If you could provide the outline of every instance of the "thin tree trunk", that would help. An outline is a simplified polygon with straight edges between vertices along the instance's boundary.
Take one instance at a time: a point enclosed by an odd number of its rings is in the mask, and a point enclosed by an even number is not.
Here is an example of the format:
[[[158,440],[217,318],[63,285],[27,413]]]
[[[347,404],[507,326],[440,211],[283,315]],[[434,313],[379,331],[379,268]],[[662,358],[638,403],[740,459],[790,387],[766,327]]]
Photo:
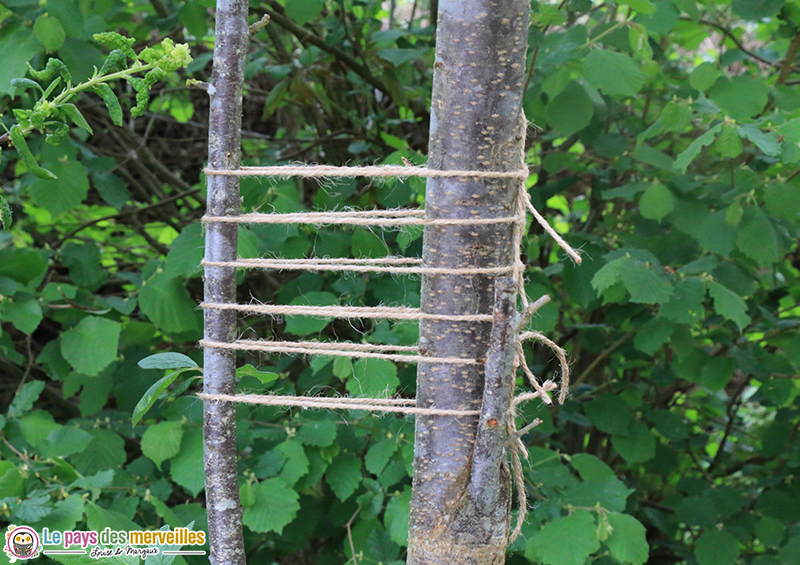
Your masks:
[[[245,556],[242,529],[242,510],[239,499],[237,465],[235,405],[228,402],[206,401],[204,405],[204,460],[206,487],[205,492],[209,528],[210,560],[213,565],[245,565]],[[240,160],[240,140],[245,53],[249,37],[247,24],[248,2],[244,0],[217,0],[216,31],[212,80],[208,90],[210,97],[209,140],[209,168],[219,170],[238,168]],[[235,351],[207,348],[204,353],[204,393],[209,394],[235,394]],[[240,211],[239,181],[237,177],[208,175],[207,214],[214,216],[238,215]],[[205,259],[209,261],[235,261],[237,257],[237,224],[213,223],[206,227]],[[206,266],[205,271],[205,302],[236,303],[236,269]],[[236,313],[231,311],[205,310],[204,336],[206,340],[229,342],[236,338]]]
[[[423,277],[422,307],[425,312],[445,314],[494,314],[494,331],[490,323],[421,322],[420,346],[433,356],[488,357],[486,383],[482,366],[419,364],[417,394],[419,406],[460,409],[483,408],[482,417],[417,417],[415,436],[414,478],[409,535],[409,565],[494,565],[504,563],[510,520],[510,489],[505,454],[505,428],[501,406],[507,406],[513,385],[509,356],[513,364],[512,337],[508,327],[516,301],[508,282],[497,277],[440,275]],[[511,171],[521,169],[524,138],[520,116],[530,10],[530,0],[439,0],[437,39],[431,118],[429,167],[433,169]],[[504,267],[512,264],[512,224],[485,224],[476,226],[425,227],[423,253],[425,264],[434,267]],[[515,180],[429,179],[426,194],[426,218],[493,218],[513,215],[517,184]],[[497,298],[493,289],[499,279]]]

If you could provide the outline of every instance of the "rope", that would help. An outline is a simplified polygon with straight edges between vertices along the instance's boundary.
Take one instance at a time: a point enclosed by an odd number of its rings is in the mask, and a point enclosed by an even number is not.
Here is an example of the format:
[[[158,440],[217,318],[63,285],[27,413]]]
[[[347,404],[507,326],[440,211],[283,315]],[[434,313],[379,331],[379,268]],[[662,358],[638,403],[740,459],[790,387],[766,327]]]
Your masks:
[[[209,176],[268,177],[290,178],[288,177],[315,178],[333,177],[338,178],[352,178],[359,177],[374,178],[381,177],[385,178],[394,177],[407,178],[411,177],[424,178],[468,178],[485,179],[489,178],[500,179],[518,178],[527,179],[530,173],[527,168],[516,171],[478,171],[456,170],[437,170],[413,166],[378,166],[342,167],[323,165],[300,165],[294,166],[242,167],[236,170],[218,170],[205,168],[203,172]]]
[[[198,343],[204,347],[232,350],[261,351],[266,352],[335,356],[357,358],[377,358],[400,362],[418,363],[419,362],[445,364],[483,364],[475,359],[451,357],[431,357],[419,355],[408,355],[388,353],[381,353],[379,349],[374,350],[350,348],[336,348],[332,342],[296,342],[261,340],[239,340],[229,343],[206,340],[202,340]]]
[[[320,225],[347,225],[380,226],[388,227],[393,226],[422,225],[433,226],[467,225],[466,226],[512,223],[517,221],[519,217],[477,218],[457,218],[431,219],[409,214],[397,215],[391,214],[374,214],[383,211],[377,210],[364,211],[369,214],[361,216],[362,212],[303,212],[279,214],[248,213],[236,216],[203,216],[202,223],[269,224]],[[383,212],[395,212],[391,210]]]
[[[404,406],[371,398],[350,398],[306,397],[269,395],[247,395],[243,394],[231,395],[197,393],[198,397],[204,400],[225,401],[259,405],[284,406],[295,406],[305,408],[322,408],[333,409],[362,410],[374,412],[387,412],[414,415],[468,417],[480,416],[481,410],[422,408],[411,406]]]
[[[225,262],[221,261],[201,261],[201,265],[236,268],[252,268],[282,270],[327,271],[372,272],[409,275],[418,274],[468,275],[481,274],[504,274],[514,271],[515,266],[478,268],[473,267],[461,268],[402,267],[398,266],[386,266],[370,264],[361,265],[346,263],[339,263],[317,262],[305,259],[294,260],[276,259],[240,259],[236,261]]]
[[[417,308],[401,307],[362,307],[340,306],[303,306],[297,305],[239,304],[205,303],[199,304],[202,309],[229,310],[265,315],[304,315],[322,318],[336,317],[341,318],[410,320],[430,320],[464,322],[492,322],[492,315],[486,314],[474,314],[459,315],[426,313]]]

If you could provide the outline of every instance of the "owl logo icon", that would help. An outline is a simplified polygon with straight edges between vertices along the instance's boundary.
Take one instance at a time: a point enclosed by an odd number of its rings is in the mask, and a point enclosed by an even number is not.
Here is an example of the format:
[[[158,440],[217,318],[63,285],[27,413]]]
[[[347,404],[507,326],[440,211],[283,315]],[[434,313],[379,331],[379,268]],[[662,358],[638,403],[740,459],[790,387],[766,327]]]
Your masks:
[[[39,537],[36,531],[29,527],[10,525],[5,535],[6,539],[5,552],[8,556],[11,563],[14,563],[17,559],[24,560],[32,559],[38,557],[42,550],[42,548]]]

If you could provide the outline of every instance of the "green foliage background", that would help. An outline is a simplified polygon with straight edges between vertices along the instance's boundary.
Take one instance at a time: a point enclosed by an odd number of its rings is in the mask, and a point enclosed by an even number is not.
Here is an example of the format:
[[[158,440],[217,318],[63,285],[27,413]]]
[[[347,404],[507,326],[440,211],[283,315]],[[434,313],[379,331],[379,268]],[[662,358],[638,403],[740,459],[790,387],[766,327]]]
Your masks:
[[[586,257],[580,268],[565,260],[534,224],[525,242],[530,294],[550,293],[554,300],[533,323],[569,350],[575,375],[569,402],[555,410],[531,405],[522,416],[546,421],[527,436],[532,464],[525,473],[534,508],[507,562],[555,565],[609,564],[788,565],[800,563],[800,424],[798,380],[800,157],[800,2],[796,0],[628,0],[533,2],[527,95],[532,200]],[[92,34],[113,30],[135,39],[135,52],[168,38],[191,45],[194,62],[156,85],[146,113],[135,121],[128,117],[137,93],[123,83],[112,86],[124,109],[123,128],[115,127],[97,96],[75,102],[94,134],[75,126],[58,146],[29,137],[30,151],[58,180],[37,179],[13,149],[3,148],[0,178],[14,221],[0,236],[0,378],[4,409],[0,421],[0,514],[5,521],[54,530],[186,526],[204,530],[201,405],[193,396],[199,372],[186,357],[172,356],[169,370],[141,368],[136,362],[157,352],[182,353],[199,363],[202,229],[207,103],[205,92],[183,86],[185,78],[208,80],[213,39],[212,1],[8,0],[0,8],[0,107],[6,128],[14,124],[12,110],[32,108],[39,94],[10,84],[55,55],[65,62],[77,84],[105,60]],[[248,57],[243,136],[245,163],[423,163],[426,150],[434,36],[427,3],[368,0],[252,1],[252,22],[270,12],[271,25],[254,37]],[[404,561],[414,422],[389,416],[244,407],[239,409],[240,480],[248,557],[252,562],[342,563],[351,558],[351,541],[361,563],[395,563]],[[415,367],[376,360],[242,356],[240,389],[288,393],[415,394]],[[241,275],[240,298],[290,304],[419,305],[418,280],[399,277],[254,272]],[[306,227],[254,226],[240,228],[240,256],[375,256],[420,253],[420,230],[373,231]],[[422,182],[242,182],[243,208],[284,212],[349,206],[390,207],[422,204]],[[418,328],[408,323],[325,321],[297,318],[242,320],[242,334],[414,344]],[[554,377],[558,361],[537,348],[528,360],[542,378]]]

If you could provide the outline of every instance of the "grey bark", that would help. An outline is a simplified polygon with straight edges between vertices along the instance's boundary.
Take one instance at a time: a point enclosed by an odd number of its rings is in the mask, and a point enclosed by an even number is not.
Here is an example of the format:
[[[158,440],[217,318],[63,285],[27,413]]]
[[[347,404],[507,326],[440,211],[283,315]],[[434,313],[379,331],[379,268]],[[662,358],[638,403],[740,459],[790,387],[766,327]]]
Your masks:
[[[481,366],[420,364],[418,370],[417,401],[423,407],[474,409],[480,405],[483,412],[480,418],[418,417],[415,432],[414,476],[409,535],[409,565],[448,564],[496,565],[504,562],[509,527],[510,501],[508,471],[506,467],[504,415],[513,387],[508,355],[513,360],[513,339],[510,320],[516,299],[507,282],[499,284],[496,302],[493,289],[501,277],[436,275],[423,277],[422,309],[426,312],[444,314],[494,313],[494,323],[421,322],[419,346],[433,356],[488,357],[486,381]],[[429,167],[436,169],[512,171],[523,167],[521,152],[524,139],[520,116],[530,10],[530,0],[440,0],[437,22],[437,39],[431,117]],[[423,251],[425,265],[435,267],[504,267],[512,263],[512,224],[494,225],[425,227]],[[429,179],[426,192],[426,218],[490,218],[513,215],[517,187],[515,180]]]
[[[204,405],[204,460],[206,487],[205,492],[209,528],[210,560],[213,565],[244,565],[245,559],[242,525],[242,512],[238,490],[235,407],[233,403],[206,401]],[[244,69],[248,32],[247,18],[248,2],[244,0],[218,0],[216,14],[216,34],[211,84],[208,88],[210,99],[209,138],[209,168],[218,170],[238,168],[240,160],[240,139]],[[235,390],[235,351],[207,348],[204,353],[204,393],[209,394],[233,394]],[[240,214],[239,178],[208,175],[207,214],[214,216],[235,215]],[[211,261],[236,261],[238,233],[236,224],[214,223],[207,226],[206,235],[205,259]],[[236,303],[236,274],[234,268],[204,267],[205,302]],[[236,312],[206,310],[204,314],[204,335],[207,340],[230,342],[236,338]]]

